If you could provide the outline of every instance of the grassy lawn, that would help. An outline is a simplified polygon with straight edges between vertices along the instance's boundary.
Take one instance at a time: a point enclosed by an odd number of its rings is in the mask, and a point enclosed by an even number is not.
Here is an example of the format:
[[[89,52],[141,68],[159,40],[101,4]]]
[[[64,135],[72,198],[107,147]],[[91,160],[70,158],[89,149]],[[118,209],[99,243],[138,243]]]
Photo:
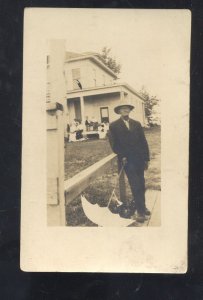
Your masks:
[[[65,153],[65,179],[68,179],[72,177],[84,169],[90,166],[96,162],[107,156],[112,153],[109,143],[107,139],[103,140],[88,140],[80,142],[81,141],[75,142],[73,142],[66,144]]]
[[[93,140],[71,143],[66,144],[65,153],[65,180],[72,177],[84,169],[110,154],[112,153],[108,140]],[[149,169],[145,172],[146,186],[147,189],[152,189],[161,190],[161,167],[160,162],[161,154],[160,143],[161,145],[160,135],[161,131],[159,127],[144,130],[149,145],[151,161],[150,162]],[[97,203],[101,206],[106,206],[112,191],[116,183],[117,175],[117,164],[116,159],[109,167],[108,171],[103,176],[99,177],[85,190],[85,194],[88,200],[92,203]],[[73,226],[96,226],[95,224],[88,220],[83,211],[81,204],[80,197],[76,197],[67,207],[66,213],[68,225]],[[126,178],[127,197],[131,199],[131,192]],[[118,195],[118,189],[116,191]]]

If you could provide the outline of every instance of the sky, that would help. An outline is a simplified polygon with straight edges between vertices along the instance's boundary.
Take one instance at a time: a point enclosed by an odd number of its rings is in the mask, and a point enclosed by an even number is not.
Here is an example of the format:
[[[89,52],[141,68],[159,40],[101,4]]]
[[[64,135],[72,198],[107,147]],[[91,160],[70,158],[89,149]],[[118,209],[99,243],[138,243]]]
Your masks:
[[[189,85],[189,61],[190,31],[189,12],[186,10],[109,10],[102,9],[98,10],[89,9],[84,11],[72,9],[66,12],[66,18],[61,17],[60,26],[64,25],[64,32],[59,34],[58,37],[63,36],[66,41],[66,50],[69,51],[81,52],[92,51],[100,52],[104,45],[111,49],[111,54],[122,66],[119,76],[121,82],[126,82],[138,91],[144,86],[151,96],[155,96],[162,100],[169,95],[172,89],[176,89],[179,84]],[[173,97],[173,92],[170,96]]]

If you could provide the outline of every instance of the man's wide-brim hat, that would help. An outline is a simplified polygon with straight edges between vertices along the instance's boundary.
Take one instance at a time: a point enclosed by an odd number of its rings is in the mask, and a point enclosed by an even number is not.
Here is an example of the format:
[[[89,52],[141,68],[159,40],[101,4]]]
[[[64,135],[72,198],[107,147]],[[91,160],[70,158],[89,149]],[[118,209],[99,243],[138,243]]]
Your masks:
[[[130,108],[130,110],[133,110],[134,108],[135,107],[131,104],[124,102],[121,104],[120,104],[114,108],[115,113],[119,114],[120,112],[120,108],[124,106],[126,106]]]

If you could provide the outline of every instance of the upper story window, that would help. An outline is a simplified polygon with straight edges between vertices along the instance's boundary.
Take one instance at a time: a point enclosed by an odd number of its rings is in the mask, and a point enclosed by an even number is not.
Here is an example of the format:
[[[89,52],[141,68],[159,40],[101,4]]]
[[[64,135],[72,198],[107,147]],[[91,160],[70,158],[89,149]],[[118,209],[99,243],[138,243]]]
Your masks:
[[[72,73],[73,85],[73,89],[80,89],[79,85],[78,84],[78,80],[80,83],[81,76],[80,72],[80,68],[74,68],[76,69],[72,69]]]

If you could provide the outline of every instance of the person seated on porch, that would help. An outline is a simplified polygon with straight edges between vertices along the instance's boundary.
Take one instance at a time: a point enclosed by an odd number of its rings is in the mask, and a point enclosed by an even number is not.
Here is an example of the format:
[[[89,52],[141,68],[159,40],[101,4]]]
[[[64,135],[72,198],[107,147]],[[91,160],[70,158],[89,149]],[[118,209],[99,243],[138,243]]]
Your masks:
[[[106,132],[105,126],[102,122],[98,127],[99,138],[102,139],[106,138],[107,130]]]
[[[70,134],[70,126],[68,122],[67,124],[66,130],[67,134],[66,132],[66,138],[67,142],[69,142]]]
[[[90,127],[90,122],[88,121],[88,117],[86,117],[85,125],[86,129],[86,131],[89,131]]]
[[[81,121],[80,121],[78,125],[77,129],[83,132],[85,130],[85,126],[83,125]]]
[[[89,131],[93,131],[93,122],[91,120],[89,123]]]
[[[93,131],[97,131],[98,129],[98,123],[97,119],[93,116],[91,120],[93,127]]]
[[[108,123],[104,122],[100,124],[100,129],[99,130],[103,132],[107,132],[109,129]]]
[[[104,122],[106,132],[107,131],[109,130],[109,123],[108,122]]]
[[[104,123],[100,123],[102,124],[99,124],[98,129],[98,131],[103,132],[105,131],[105,127]]]
[[[76,141],[76,126],[75,122],[74,122],[70,124],[70,128],[69,141],[70,142]]]
[[[76,133],[76,140],[84,139],[83,138],[83,133],[82,135],[83,130],[83,126],[79,121],[77,126]]]

